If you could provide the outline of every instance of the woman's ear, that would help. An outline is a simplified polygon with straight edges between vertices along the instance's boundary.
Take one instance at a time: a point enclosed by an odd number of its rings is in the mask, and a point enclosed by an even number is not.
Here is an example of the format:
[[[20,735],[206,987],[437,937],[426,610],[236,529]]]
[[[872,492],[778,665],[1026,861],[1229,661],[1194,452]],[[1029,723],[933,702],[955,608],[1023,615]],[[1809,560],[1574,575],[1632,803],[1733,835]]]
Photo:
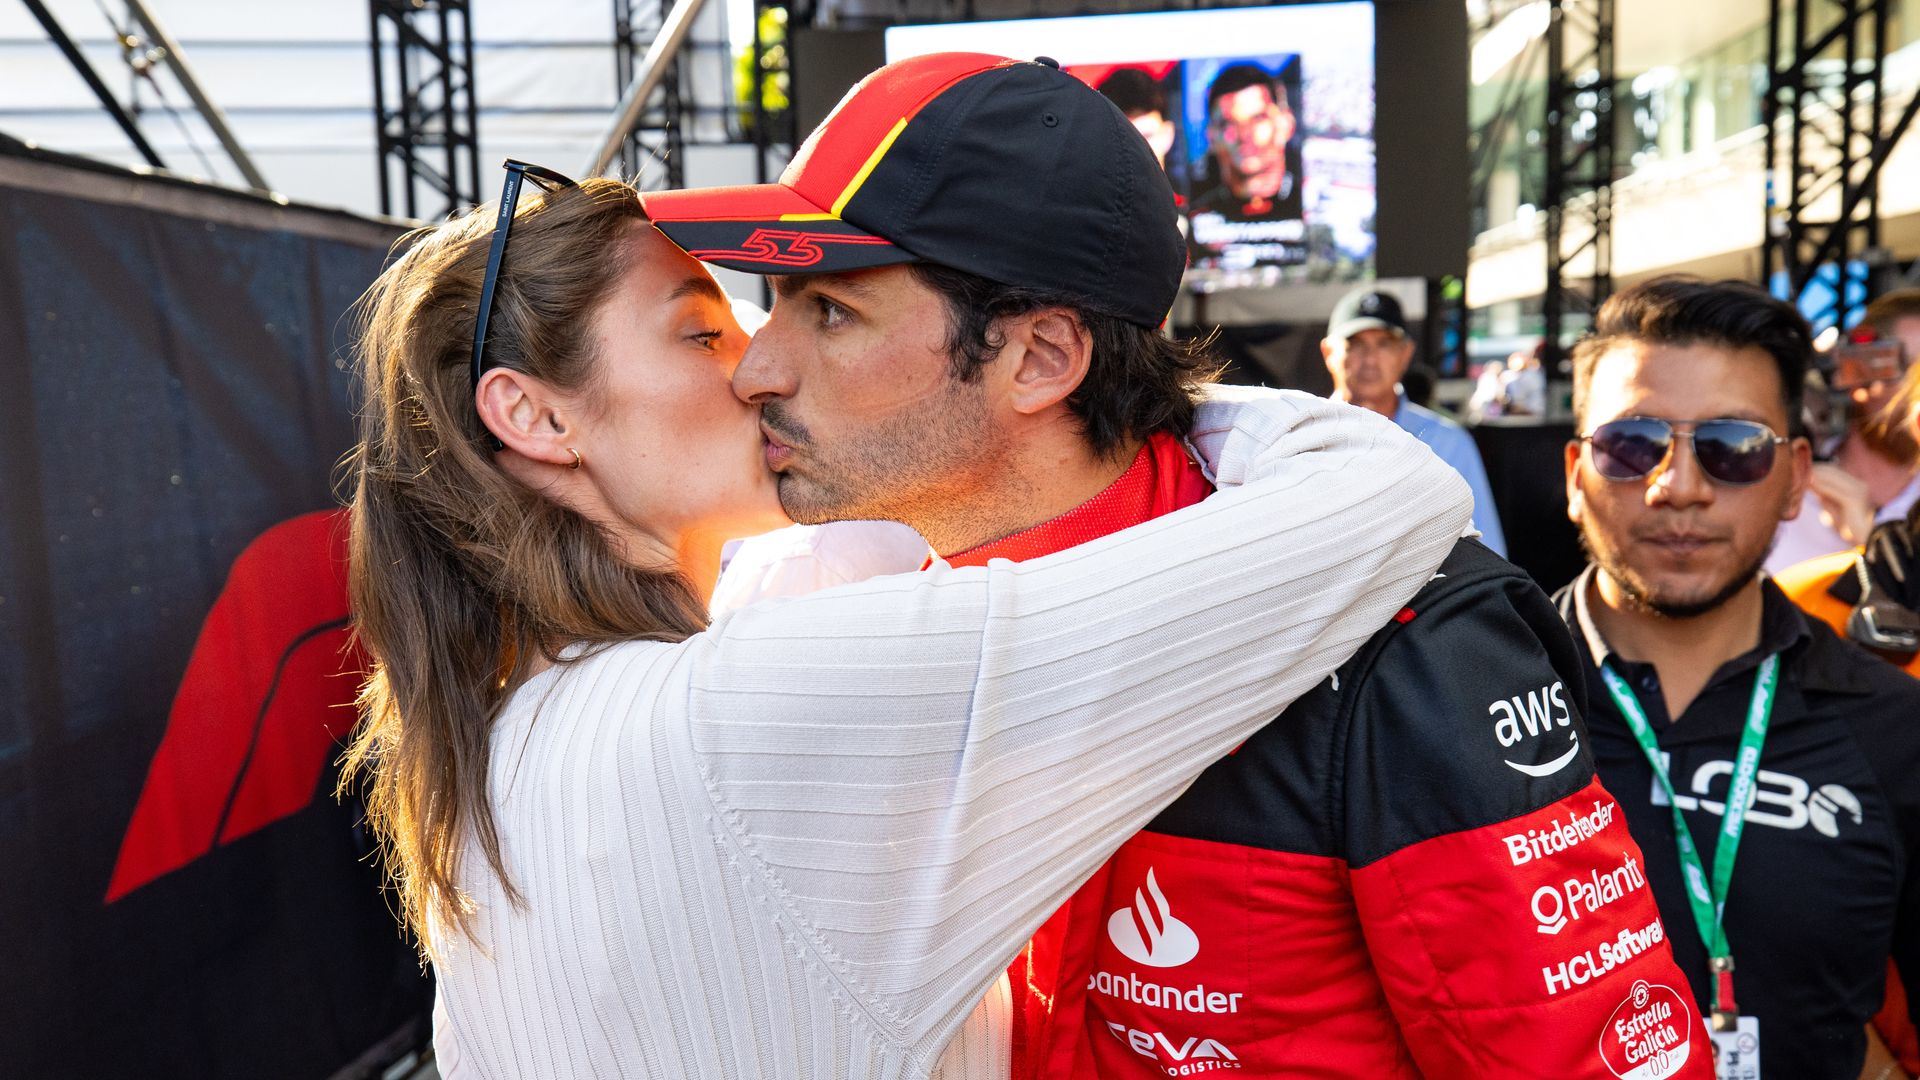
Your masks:
[[[505,448],[533,461],[554,465],[570,465],[577,459],[569,443],[572,433],[566,405],[540,379],[506,368],[494,368],[483,374],[475,395],[477,412],[483,424]]]

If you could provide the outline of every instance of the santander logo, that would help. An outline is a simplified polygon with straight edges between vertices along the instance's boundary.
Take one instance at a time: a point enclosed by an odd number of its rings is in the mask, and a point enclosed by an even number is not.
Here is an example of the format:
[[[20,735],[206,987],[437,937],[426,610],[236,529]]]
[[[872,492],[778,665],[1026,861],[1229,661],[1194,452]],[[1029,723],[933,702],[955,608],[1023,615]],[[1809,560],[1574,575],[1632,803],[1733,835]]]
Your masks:
[[[1146,966],[1165,968],[1177,967],[1195,959],[1201,946],[1198,937],[1188,925],[1173,917],[1166,898],[1158,886],[1153,870],[1149,867],[1143,892],[1136,888],[1134,906],[1113,912],[1108,921],[1108,934],[1113,945],[1128,959]]]

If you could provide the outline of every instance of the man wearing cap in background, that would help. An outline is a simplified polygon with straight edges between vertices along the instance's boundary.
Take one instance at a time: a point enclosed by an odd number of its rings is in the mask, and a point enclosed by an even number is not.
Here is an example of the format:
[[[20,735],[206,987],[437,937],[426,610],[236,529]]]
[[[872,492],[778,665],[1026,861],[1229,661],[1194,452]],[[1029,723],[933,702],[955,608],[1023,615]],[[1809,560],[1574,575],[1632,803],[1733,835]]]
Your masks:
[[[950,1046],[938,1075],[1069,1078],[1186,1075],[1230,1067],[1269,1077],[1315,1070],[1355,1076],[1613,1077],[1635,1067],[1654,1080],[1712,1075],[1703,1038],[1615,801],[1595,780],[1567,684],[1576,654],[1551,605],[1530,580],[1473,540],[1463,540],[1427,587],[1342,670],[1204,775],[1037,931],[1032,946]],[[1171,191],[1149,148],[1114,105],[1049,62],[937,53],[892,64],[866,79],[814,133],[775,186],[648,195],[655,224],[694,254],[735,269],[772,274],[777,303],[734,374],[735,393],[759,405],[783,504],[797,522],[879,517],[912,524],[951,565],[1043,556],[1200,501],[1212,487],[1183,440],[1221,437],[1193,427],[1195,390],[1210,367],[1198,350],[1157,332],[1181,282],[1184,259]],[[927,791],[928,806],[994,799],[995,792]],[[1294,393],[1283,399],[1308,413],[1345,407]],[[1574,885],[1610,881],[1604,912]],[[1088,788],[1119,781],[1086,762]]]
[[[1473,522],[1484,544],[1504,557],[1507,549],[1485,468],[1471,435],[1460,424],[1408,400],[1399,383],[1414,357],[1414,346],[1398,300],[1390,293],[1363,288],[1346,293],[1336,304],[1320,348],[1335,385],[1334,397],[1387,416],[1418,438],[1465,478],[1473,492],[1474,504]]]

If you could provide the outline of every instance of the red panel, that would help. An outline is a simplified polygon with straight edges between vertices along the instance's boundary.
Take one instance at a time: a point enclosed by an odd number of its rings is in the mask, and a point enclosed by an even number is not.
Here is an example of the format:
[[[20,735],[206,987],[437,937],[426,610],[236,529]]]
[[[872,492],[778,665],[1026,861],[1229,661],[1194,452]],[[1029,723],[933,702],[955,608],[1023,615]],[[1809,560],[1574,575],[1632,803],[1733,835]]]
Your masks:
[[[1084,1078],[1191,1076],[1236,1069],[1255,1076],[1322,1077],[1411,1076],[1409,1057],[1373,971],[1343,863],[1333,859],[1144,833],[1128,842],[1102,872],[1101,886],[1076,895],[1066,970],[1075,974],[1058,1001],[1046,1076]]]
[[[273,527],[248,546],[235,561],[227,583],[203,624],[120,850],[105,898],[108,903],[210,851],[220,831],[222,843],[309,803],[335,733],[343,730],[359,680],[346,675],[364,665],[342,654],[340,625],[347,616],[345,511],[311,513]],[[220,825],[251,758],[261,773],[246,783],[226,830]]]
[[[1711,1054],[1698,1008],[1665,940],[1665,927],[1644,874],[1644,860],[1615,801],[1597,780],[1579,793],[1521,819],[1424,841],[1352,874],[1355,896],[1374,963],[1403,1030],[1427,1077],[1634,1077],[1639,1080],[1713,1077]]]
[[[781,182],[829,209],[900,120],[910,119],[948,87],[982,71],[1016,62],[1005,57],[983,54],[951,52],[925,55],[887,65],[861,82],[808,138],[781,177]]]

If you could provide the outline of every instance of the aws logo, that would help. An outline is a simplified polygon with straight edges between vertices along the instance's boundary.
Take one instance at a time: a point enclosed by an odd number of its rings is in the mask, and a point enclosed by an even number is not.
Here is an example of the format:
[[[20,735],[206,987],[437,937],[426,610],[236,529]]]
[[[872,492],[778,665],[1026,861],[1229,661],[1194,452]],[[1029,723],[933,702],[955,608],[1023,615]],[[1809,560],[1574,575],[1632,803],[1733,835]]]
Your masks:
[[[1578,731],[1573,728],[1571,714],[1565,700],[1563,683],[1557,681],[1538,690],[1492,702],[1488,708],[1488,715],[1497,717],[1493,733],[1503,750],[1510,750],[1531,739],[1558,742],[1553,737],[1559,729],[1566,729],[1568,748],[1556,757],[1536,765],[1502,757],[1507,766],[1527,776],[1541,778],[1555,774],[1574,761],[1579,752]]]

